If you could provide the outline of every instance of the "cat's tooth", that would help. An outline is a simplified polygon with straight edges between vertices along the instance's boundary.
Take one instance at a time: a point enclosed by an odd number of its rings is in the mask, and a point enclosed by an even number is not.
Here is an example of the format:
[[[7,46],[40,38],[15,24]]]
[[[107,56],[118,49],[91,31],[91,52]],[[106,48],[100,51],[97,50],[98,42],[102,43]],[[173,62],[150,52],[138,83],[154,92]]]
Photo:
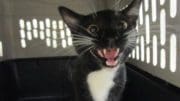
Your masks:
[[[103,53],[106,54],[107,52],[107,50],[105,49],[103,49]]]
[[[118,61],[118,60],[116,60],[115,62],[117,65]]]
[[[103,56],[103,55],[101,51],[99,50],[98,49],[98,53],[102,58]]]
[[[115,60],[115,61],[111,63],[112,62],[106,61],[106,63],[107,65],[112,66],[116,66],[118,64],[118,60]]]
[[[118,47],[117,49],[117,53],[119,53],[120,49]]]
[[[120,49],[118,47],[115,54],[115,56],[118,56]]]
[[[119,60],[115,60],[113,64],[113,65],[117,65],[118,61]]]

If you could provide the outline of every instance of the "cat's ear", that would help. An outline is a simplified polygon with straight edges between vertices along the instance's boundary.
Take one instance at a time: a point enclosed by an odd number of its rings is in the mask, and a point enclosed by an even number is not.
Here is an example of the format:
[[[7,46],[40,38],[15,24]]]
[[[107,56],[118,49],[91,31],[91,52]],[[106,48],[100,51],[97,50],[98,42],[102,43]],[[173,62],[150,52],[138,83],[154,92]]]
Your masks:
[[[63,20],[68,26],[68,27],[72,28],[76,28],[78,24],[79,24],[81,19],[82,19],[83,16],[74,12],[71,10],[65,7],[59,7],[58,10],[59,8],[60,15],[61,15]]]
[[[139,10],[142,0],[132,0],[132,2],[128,5],[127,6],[123,11],[124,13],[131,16],[135,19],[137,19],[139,14]]]

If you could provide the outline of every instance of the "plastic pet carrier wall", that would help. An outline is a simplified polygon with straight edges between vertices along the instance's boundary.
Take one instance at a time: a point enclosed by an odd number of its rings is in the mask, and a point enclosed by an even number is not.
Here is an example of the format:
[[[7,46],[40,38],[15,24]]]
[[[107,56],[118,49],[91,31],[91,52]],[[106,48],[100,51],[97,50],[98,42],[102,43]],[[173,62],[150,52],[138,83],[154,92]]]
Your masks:
[[[177,0],[144,0],[144,1],[141,6],[140,10],[139,19],[139,23],[137,27],[139,29],[139,33],[143,34],[137,40],[137,45],[136,47],[130,56],[132,60],[130,60],[133,64],[155,76],[160,77],[160,78],[169,82],[179,87],[180,87],[180,76],[179,72],[180,72],[179,66],[180,66],[179,60],[180,54],[179,55],[180,49],[180,41],[179,43],[180,32],[179,28],[180,20],[178,11],[180,10],[179,3]]]

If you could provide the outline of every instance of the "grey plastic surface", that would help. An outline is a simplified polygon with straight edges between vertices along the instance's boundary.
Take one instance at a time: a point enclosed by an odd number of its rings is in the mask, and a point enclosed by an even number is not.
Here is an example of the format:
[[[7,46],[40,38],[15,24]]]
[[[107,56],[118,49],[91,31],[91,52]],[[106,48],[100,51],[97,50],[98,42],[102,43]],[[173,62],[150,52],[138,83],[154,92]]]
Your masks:
[[[22,19],[25,21],[30,21],[31,23],[33,19],[37,19],[39,21],[45,21],[46,18],[57,21],[61,19],[61,16],[59,15],[58,8],[60,6],[65,6],[79,13],[86,14],[93,12],[92,7],[95,7],[95,10],[99,10],[104,8],[104,5],[102,0],[97,0],[99,1],[93,0],[89,0],[89,2],[88,2],[84,0],[0,0],[0,19],[1,17],[0,24],[0,38],[3,42],[4,47],[3,48],[4,50],[3,59],[21,58],[38,57],[58,56],[69,55],[73,55],[77,54],[73,51],[66,54],[67,51],[71,49],[72,51],[72,47],[69,47],[64,49],[60,47],[59,47],[55,49],[51,47],[47,47],[45,41],[45,40],[36,39],[30,40],[25,39],[26,41],[27,46],[28,47],[24,48],[21,47],[20,32],[19,20]],[[27,31],[26,27],[24,31]]]
[[[144,35],[140,35],[139,40],[138,44],[137,42],[137,47],[139,47],[139,50],[135,49],[134,53],[135,53],[133,57],[133,52],[129,61],[130,62],[135,65],[141,69],[146,71],[153,75],[162,79],[176,86],[180,87],[180,41],[179,42],[180,36],[180,12],[179,14],[180,8],[180,4],[179,0],[173,0],[172,1],[174,2],[177,1],[176,5],[174,6],[177,6],[177,13],[175,17],[171,17],[170,12],[171,14],[171,11],[175,11],[175,9],[173,9],[171,10],[171,5],[170,7],[171,1],[171,0],[165,0],[164,0],[166,2],[162,5],[160,5],[160,1],[164,1],[163,0],[156,0],[158,1],[155,0],[157,5],[157,21],[153,22],[152,19],[152,7],[153,9],[152,2],[154,0],[145,0],[143,1],[147,1],[149,5],[149,7],[148,11],[145,11],[145,2],[143,2],[143,25],[140,25],[139,23],[139,33]],[[144,40],[144,59],[142,59],[143,51],[142,53],[141,47],[142,49],[140,42],[142,36],[145,39],[146,39],[147,34],[146,33],[146,23],[145,18],[146,20],[146,15],[149,15],[150,19],[150,42],[148,45],[146,42],[147,40]],[[160,25],[161,15],[161,11],[164,10],[165,10],[166,16],[165,14],[166,20],[166,35],[164,35],[166,38],[165,44],[161,44],[162,39],[160,30],[162,25]],[[174,53],[170,51],[171,45],[171,41],[174,42],[175,42],[175,40],[171,40],[172,35],[176,36],[176,46],[174,43],[172,47],[176,47],[176,55],[173,55],[171,59],[170,53],[171,54],[175,54],[175,50]],[[153,36],[157,36],[157,55],[153,56]],[[150,50],[150,56],[146,51],[146,50],[149,46]],[[161,52],[162,48],[165,52],[165,57],[164,55],[162,56]],[[161,67],[163,60],[165,60],[165,64],[162,66]],[[153,62],[157,57],[157,64],[154,62]],[[170,62],[170,61],[172,61],[175,63],[171,65]],[[150,58],[149,62],[147,62],[147,58]]]

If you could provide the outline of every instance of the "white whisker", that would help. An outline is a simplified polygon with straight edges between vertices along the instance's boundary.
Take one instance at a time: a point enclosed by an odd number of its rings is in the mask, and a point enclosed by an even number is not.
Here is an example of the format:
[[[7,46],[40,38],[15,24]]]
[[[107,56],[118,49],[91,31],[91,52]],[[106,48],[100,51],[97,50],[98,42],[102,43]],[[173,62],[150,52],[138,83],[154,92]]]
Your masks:
[[[91,40],[96,40],[94,38],[83,35],[75,35],[74,33],[73,38],[83,38]]]
[[[92,44],[91,46],[88,46],[90,47],[86,49],[80,54],[83,54],[90,50],[90,49],[94,47]]]

